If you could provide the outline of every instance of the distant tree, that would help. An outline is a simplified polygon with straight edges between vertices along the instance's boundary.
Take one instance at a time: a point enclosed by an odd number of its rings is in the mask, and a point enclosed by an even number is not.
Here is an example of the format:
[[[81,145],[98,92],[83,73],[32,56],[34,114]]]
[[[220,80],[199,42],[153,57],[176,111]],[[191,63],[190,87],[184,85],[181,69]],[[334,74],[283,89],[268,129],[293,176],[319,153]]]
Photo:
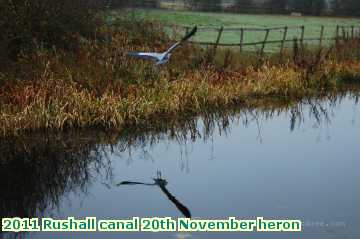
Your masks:
[[[220,0],[185,0],[186,3],[193,9],[195,9],[203,11],[221,11],[222,9],[222,1]]]
[[[252,12],[254,7],[254,3],[253,0],[235,0],[234,3],[235,11],[239,12],[243,12],[248,13]]]
[[[158,8],[160,4],[160,0],[106,0],[106,5],[111,8],[133,7],[148,8]]]
[[[291,3],[291,7],[294,11],[298,11],[304,14],[316,15],[320,15],[322,13],[326,6],[326,0],[293,0]]]
[[[342,5],[341,7],[342,3],[341,5],[341,0],[331,0],[330,3],[330,7],[335,14],[339,13],[341,9]]]
[[[352,0],[351,8],[353,9],[352,14],[350,15],[360,16],[360,1],[358,0]]]
[[[343,16],[349,15],[356,16],[360,16],[360,1],[358,0],[332,0],[330,3],[332,9],[336,15],[345,15]]]
[[[313,0],[312,4],[313,14],[316,15],[321,15],[326,7],[326,1],[324,0]]]
[[[146,8],[159,8],[160,6],[160,0],[135,0],[137,1],[132,0],[132,1],[137,2],[138,6]]]
[[[287,12],[289,5],[289,0],[267,0],[264,4],[267,11],[267,12],[274,13],[283,13]]]

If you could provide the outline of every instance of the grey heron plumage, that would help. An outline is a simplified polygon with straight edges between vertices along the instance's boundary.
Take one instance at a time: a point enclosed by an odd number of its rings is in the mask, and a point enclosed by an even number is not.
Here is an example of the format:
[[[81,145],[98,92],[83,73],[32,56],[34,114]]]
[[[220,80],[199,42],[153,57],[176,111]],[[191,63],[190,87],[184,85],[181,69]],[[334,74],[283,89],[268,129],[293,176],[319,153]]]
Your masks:
[[[156,65],[160,65],[164,64],[168,62],[171,56],[172,51],[174,50],[184,42],[186,41],[194,35],[197,31],[197,26],[195,26],[188,34],[179,41],[174,44],[166,51],[162,53],[150,52],[129,52],[128,55],[131,56],[143,59],[151,60],[155,61]]]

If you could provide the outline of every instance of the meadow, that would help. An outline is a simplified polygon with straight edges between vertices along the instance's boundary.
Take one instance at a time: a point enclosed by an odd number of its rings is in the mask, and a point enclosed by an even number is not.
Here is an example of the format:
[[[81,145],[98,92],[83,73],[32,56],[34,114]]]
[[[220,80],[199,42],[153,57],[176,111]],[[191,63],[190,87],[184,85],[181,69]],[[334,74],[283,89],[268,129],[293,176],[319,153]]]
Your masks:
[[[167,25],[190,26],[196,25],[201,26],[219,28],[222,26],[225,28],[258,28],[281,27],[288,26],[289,28],[287,35],[287,39],[291,40],[295,38],[301,38],[301,28],[295,29],[291,27],[296,27],[305,26],[305,38],[317,39],[320,38],[321,26],[324,26],[324,39],[334,37],[336,32],[336,26],[355,26],[355,34],[360,34],[360,19],[356,18],[324,17],[311,17],[309,16],[297,17],[282,15],[258,15],[242,14],[220,13],[195,12],[187,11],[175,11],[147,9],[149,10],[136,10],[130,15],[142,19],[159,21]],[[215,42],[218,34],[218,31],[200,30],[193,40],[200,42]],[[231,44],[238,44],[240,41],[240,31],[224,31],[221,38],[220,43]],[[244,43],[258,42],[263,40],[265,36],[265,31],[246,31],[244,35]],[[283,30],[278,30],[269,32],[268,41],[277,40],[282,40],[283,36]],[[276,51],[280,44],[268,44],[264,51]],[[110,21],[114,21],[118,16],[118,12],[114,11],[109,14]],[[243,48],[251,51],[258,49],[261,45],[255,46],[250,46]],[[307,43],[315,45],[320,41],[312,40]],[[183,29],[178,29],[177,33],[182,34]],[[325,40],[324,43],[331,44],[331,40]],[[291,42],[285,46],[292,47]]]

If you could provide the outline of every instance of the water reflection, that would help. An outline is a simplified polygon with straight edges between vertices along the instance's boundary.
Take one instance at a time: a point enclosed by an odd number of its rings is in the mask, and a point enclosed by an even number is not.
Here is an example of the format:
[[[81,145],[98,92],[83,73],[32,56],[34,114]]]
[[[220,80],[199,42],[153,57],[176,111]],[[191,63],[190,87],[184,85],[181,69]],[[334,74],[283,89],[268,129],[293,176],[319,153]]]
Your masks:
[[[81,135],[77,134],[67,134],[65,138],[63,135],[40,135],[24,138],[9,138],[1,142],[0,147],[1,154],[0,167],[0,186],[1,190],[0,211],[1,217],[31,217],[40,216],[48,208],[56,207],[65,195],[71,191],[79,191],[86,193],[87,184],[94,177],[100,168],[109,171],[110,164],[102,155],[103,147],[98,144],[102,141],[94,135],[89,136],[85,138]]]
[[[289,124],[282,127],[289,127],[291,132],[301,128],[301,125],[308,121],[312,122],[314,127],[330,127],[335,108],[340,107],[343,100],[351,100],[355,106],[359,99],[358,94],[353,92],[324,97],[303,100],[299,103],[292,102],[259,100],[256,108],[244,106],[240,109],[228,109],[221,112],[208,113],[191,119],[162,120],[157,124],[147,127],[127,130],[120,135],[112,132],[85,131],[47,134],[35,134],[28,136],[2,139],[0,143],[1,158],[0,163],[0,186],[1,190],[0,203],[0,217],[40,217],[48,211],[58,208],[63,200],[70,194],[75,192],[82,195],[87,195],[89,187],[101,181],[109,185],[114,185],[114,175],[122,175],[121,171],[113,172],[113,158],[118,158],[130,164],[138,158],[153,161],[157,159],[151,155],[151,150],[161,142],[173,142],[180,147],[180,168],[186,171],[189,166],[186,160],[189,153],[188,145],[201,140],[211,145],[211,155],[214,155],[214,137],[218,135],[231,135],[232,129],[240,124],[246,127],[255,124],[257,129],[257,139],[260,143],[263,139],[263,123],[284,114],[288,116]],[[132,185],[148,185],[157,186],[178,209],[186,217],[191,217],[190,210],[167,189],[167,181],[158,174],[153,183],[124,181],[117,186],[128,187]],[[177,192],[177,197],[181,195],[181,199],[190,200]],[[136,189],[143,190],[143,186]]]
[[[191,218],[191,214],[190,210],[179,201],[176,198],[176,197],[171,194],[166,187],[166,186],[168,183],[166,179],[163,179],[160,171],[157,172],[157,177],[155,178],[153,178],[154,183],[144,183],[140,182],[124,181],[120,183],[117,184],[117,186],[128,185],[139,185],[154,186],[158,186],[161,190],[167,197],[177,208],[186,218]]]

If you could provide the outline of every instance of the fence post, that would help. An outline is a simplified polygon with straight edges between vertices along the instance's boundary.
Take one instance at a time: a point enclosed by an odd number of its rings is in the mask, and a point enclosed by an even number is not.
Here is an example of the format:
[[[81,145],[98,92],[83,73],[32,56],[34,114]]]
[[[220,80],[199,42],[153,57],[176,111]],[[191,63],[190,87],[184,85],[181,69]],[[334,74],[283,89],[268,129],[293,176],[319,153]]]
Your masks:
[[[351,37],[353,40],[354,36],[354,26],[351,26]]]
[[[242,27],[240,30],[240,54],[243,50],[244,36],[244,30]]]
[[[338,24],[336,27],[336,34],[335,32],[336,36],[335,34],[335,39],[336,45],[339,41],[339,33],[340,27]]]
[[[301,47],[303,47],[304,41],[305,27],[306,26],[301,26],[301,36],[300,40],[301,44]]]
[[[216,52],[218,45],[220,41],[223,30],[223,26],[221,26],[221,28],[219,30],[216,42],[214,48],[214,54],[215,56]]]
[[[321,49],[322,45],[324,32],[324,26],[321,26],[320,35],[319,46]]]
[[[262,56],[264,53],[264,51],[267,41],[270,30],[268,29],[266,29],[266,32],[264,40],[262,45],[261,54]]]
[[[283,56],[283,52],[285,44],[286,38],[287,38],[288,26],[285,26],[284,29],[283,40],[282,38],[280,53],[280,57],[282,60]]]

